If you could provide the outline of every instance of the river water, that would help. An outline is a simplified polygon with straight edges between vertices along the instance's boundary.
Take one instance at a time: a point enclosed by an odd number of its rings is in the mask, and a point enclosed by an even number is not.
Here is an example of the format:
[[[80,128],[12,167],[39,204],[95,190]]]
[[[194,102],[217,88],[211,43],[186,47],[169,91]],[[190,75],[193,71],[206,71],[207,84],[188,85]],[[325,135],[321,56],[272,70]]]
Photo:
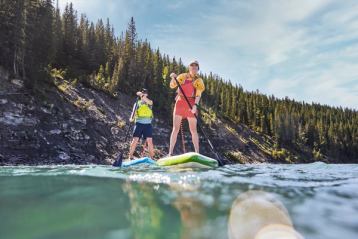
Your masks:
[[[232,165],[214,169],[196,169],[162,168],[155,166],[145,166],[123,169],[96,165],[76,166],[72,165],[29,167],[31,166],[0,167],[0,239],[84,238],[89,239],[138,238],[252,238],[268,231],[268,235],[281,230],[297,238],[328,239],[358,239],[358,165],[339,165],[319,163],[312,164],[284,165],[263,164],[255,165]],[[276,225],[275,229],[271,231],[271,225]]]

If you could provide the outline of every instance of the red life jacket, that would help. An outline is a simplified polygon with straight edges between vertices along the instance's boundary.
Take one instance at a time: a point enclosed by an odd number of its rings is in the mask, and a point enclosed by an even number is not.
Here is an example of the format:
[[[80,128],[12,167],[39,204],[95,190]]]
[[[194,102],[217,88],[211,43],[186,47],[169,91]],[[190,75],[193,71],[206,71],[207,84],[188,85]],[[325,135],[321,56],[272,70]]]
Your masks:
[[[186,79],[184,81],[181,85],[181,87],[183,90],[187,98],[190,99],[190,98],[195,99],[196,95],[196,89],[194,86],[194,82],[198,79],[197,75],[193,80],[189,80],[190,76],[188,72],[186,75]],[[177,97],[176,95],[175,100],[176,101],[180,98],[182,98],[184,100],[185,100],[183,95],[182,94],[182,93],[178,86],[176,93],[177,93]],[[188,95],[188,91],[190,92]]]

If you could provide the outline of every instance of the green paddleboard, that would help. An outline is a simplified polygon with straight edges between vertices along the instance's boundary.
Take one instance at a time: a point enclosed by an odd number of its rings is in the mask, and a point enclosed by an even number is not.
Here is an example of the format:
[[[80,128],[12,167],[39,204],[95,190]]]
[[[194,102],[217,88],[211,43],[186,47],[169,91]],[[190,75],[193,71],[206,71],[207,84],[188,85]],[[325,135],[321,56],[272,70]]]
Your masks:
[[[197,153],[191,152],[183,154],[164,158],[158,160],[157,163],[160,166],[170,166],[179,165],[192,164],[196,164],[209,167],[218,167],[218,161],[214,159]]]

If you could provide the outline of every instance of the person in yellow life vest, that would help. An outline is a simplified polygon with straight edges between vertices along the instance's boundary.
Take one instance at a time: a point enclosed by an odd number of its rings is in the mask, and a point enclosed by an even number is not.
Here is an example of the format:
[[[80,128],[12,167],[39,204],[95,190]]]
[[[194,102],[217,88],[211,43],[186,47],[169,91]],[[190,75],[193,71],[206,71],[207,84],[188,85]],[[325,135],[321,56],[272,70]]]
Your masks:
[[[147,89],[143,89],[137,93],[138,98],[139,97],[138,101],[134,104],[132,112],[130,119],[131,122],[135,121],[135,125],[133,133],[133,138],[130,147],[128,158],[131,160],[139,140],[142,136],[145,139],[147,144],[150,158],[154,158],[154,147],[152,137],[152,124],[153,114],[152,109],[153,101],[148,98],[148,93]]]
[[[178,94],[176,100],[173,112],[173,127],[172,132],[170,138],[170,144],[168,156],[172,155],[177,140],[177,136],[180,129],[181,122],[183,119],[187,119],[189,123],[189,127],[192,137],[192,141],[194,146],[195,152],[199,153],[199,141],[197,129],[197,120],[195,116],[197,113],[197,105],[199,104],[202,92],[206,89],[202,79],[198,74],[199,69],[199,65],[198,61],[191,61],[189,64],[189,72],[180,74],[178,76],[174,73],[171,74],[170,88],[174,89],[178,87],[176,80],[177,80],[181,87],[183,91],[182,93],[178,88],[177,90]],[[191,109],[185,99],[184,94],[186,96],[192,108]]]

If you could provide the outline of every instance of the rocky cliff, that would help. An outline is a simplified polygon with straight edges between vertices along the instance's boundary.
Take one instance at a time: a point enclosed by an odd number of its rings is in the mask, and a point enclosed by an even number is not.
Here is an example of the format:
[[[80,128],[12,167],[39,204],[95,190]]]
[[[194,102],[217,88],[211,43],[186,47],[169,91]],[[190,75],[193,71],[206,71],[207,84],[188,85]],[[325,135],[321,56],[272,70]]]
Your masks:
[[[71,82],[61,79],[53,79],[54,84],[43,88],[43,90],[35,93],[26,89],[21,79],[12,79],[4,70],[0,68],[0,140],[0,165],[14,165],[23,164],[30,165],[53,164],[111,164],[120,151],[128,152],[128,141],[124,142],[125,133],[128,126],[128,120],[134,98],[124,94],[119,94],[117,98],[111,97],[104,93],[75,82]],[[266,136],[258,134],[243,125],[233,125],[221,119],[213,119],[208,115],[202,114],[206,123],[205,128],[216,147],[228,163],[233,162],[281,162],[274,159],[270,150],[274,142]],[[155,145],[157,158],[164,156],[168,150],[171,125],[167,117],[154,119],[154,134],[153,138]],[[201,136],[201,153],[213,156],[205,141]],[[185,135],[187,149],[191,149],[189,130],[186,130]],[[181,153],[180,139],[178,139],[176,153]],[[139,145],[137,157],[143,153]]]

